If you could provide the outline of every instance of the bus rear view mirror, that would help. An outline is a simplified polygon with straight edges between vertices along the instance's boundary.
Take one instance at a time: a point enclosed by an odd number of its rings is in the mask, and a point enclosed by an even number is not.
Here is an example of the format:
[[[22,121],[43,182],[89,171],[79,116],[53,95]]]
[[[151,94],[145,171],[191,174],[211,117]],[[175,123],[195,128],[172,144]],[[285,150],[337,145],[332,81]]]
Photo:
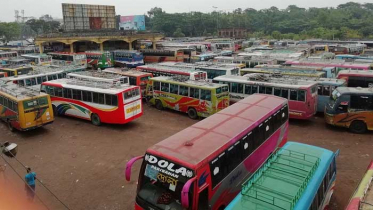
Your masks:
[[[193,183],[197,178],[198,177],[195,177],[191,179],[186,182],[182,189],[181,196],[181,203],[183,208],[188,209],[189,207],[189,192],[190,188]]]
[[[135,157],[128,161],[126,165],[125,173],[125,177],[127,181],[130,181],[131,175],[131,170],[134,163],[138,160],[143,158],[145,156],[137,156],[139,157]]]

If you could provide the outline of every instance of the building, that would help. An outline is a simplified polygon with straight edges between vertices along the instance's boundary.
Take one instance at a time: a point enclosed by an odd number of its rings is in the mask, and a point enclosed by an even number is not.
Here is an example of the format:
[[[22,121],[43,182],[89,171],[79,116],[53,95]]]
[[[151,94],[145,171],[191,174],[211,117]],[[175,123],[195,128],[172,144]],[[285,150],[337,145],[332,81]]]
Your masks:
[[[243,39],[247,38],[247,30],[243,28],[226,28],[222,29],[219,29],[218,33],[219,37],[226,38],[236,38]]]

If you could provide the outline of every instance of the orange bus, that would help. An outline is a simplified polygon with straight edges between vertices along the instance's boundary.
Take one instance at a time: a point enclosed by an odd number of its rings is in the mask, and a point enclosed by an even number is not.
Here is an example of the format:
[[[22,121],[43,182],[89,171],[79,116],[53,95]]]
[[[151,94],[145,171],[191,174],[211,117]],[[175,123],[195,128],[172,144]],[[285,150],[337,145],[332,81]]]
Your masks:
[[[140,52],[143,53],[144,59],[144,63],[156,63],[172,61],[175,62],[183,62],[184,60],[184,51],[180,49],[160,50],[141,49]]]
[[[7,77],[7,73],[5,72],[0,72],[0,78]]]

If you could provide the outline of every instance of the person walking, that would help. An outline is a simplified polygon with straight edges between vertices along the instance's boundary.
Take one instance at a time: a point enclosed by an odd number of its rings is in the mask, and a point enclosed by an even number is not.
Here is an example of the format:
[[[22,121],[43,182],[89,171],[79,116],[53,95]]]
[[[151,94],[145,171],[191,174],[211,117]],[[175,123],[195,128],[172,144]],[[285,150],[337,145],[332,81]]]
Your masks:
[[[36,173],[32,171],[30,167],[27,167],[27,174],[25,176],[26,185],[25,186],[28,198],[31,201],[33,201],[35,194],[35,185]]]

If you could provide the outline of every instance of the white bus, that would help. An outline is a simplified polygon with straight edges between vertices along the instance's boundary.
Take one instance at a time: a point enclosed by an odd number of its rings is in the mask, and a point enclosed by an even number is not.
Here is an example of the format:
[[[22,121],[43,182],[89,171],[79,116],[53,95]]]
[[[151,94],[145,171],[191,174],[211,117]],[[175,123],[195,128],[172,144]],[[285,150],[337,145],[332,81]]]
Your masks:
[[[30,60],[32,65],[50,65],[52,62],[52,56],[45,54],[24,54],[20,56],[26,59]]]
[[[73,78],[84,81],[96,81],[107,82],[112,84],[116,84],[118,82],[121,84],[125,85],[129,85],[129,78],[126,76],[117,75],[113,74],[109,74],[104,72],[88,71],[82,71],[80,72],[68,73],[67,76],[67,78]]]
[[[77,65],[87,68],[87,59],[86,54],[83,53],[79,54],[75,53],[59,52],[51,52],[53,53],[48,53],[48,55],[52,56],[52,65],[62,66],[73,65]]]

